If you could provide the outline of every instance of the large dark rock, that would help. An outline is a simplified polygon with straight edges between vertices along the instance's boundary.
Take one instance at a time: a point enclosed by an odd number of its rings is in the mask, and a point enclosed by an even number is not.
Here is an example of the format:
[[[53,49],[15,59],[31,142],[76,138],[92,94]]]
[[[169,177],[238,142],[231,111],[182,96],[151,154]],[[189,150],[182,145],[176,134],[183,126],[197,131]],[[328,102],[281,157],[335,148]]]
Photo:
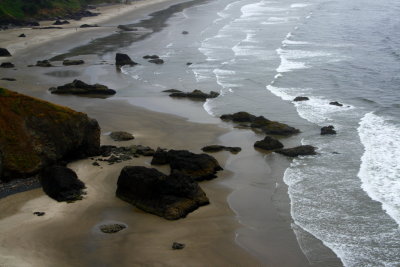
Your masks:
[[[54,87],[50,88],[49,91],[53,94],[65,94],[86,95],[113,95],[117,92],[115,90],[111,89],[104,85],[98,84],[90,85],[83,82],[79,80],[75,80],[71,83],[68,83],[62,86]]]
[[[240,152],[241,150],[241,148],[239,147],[230,147],[219,145],[210,145],[202,148],[202,151],[210,153],[217,152],[223,151],[221,150],[232,152],[230,153],[236,154]]]
[[[84,60],[69,60],[67,59],[63,61],[63,65],[67,66],[72,65],[80,65],[85,63]]]
[[[336,131],[334,130],[334,126],[330,125],[328,126],[322,127],[321,130],[321,135],[331,135],[336,134]]]
[[[256,116],[246,112],[236,112],[238,113],[228,114],[222,115],[220,118],[225,121],[232,121],[238,123],[245,124],[252,128],[252,129],[261,131],[266,134],[277,135],[281,135],[285,136],[295,134],[300,132],[299,130],[286,124],[274,121],[269,120],[262,116],[256,117]]]
[[[296,102],[302,101],[306,101],[310,99],[308,97],[300,96],[299,96],[295,98],[292,100]]]
[[[75,172],[67,167],[59,166],[52,166],[44,169],[40,176],[40,181],[44,192],[50,197],[58,201],[73,201],[77,200],[82,199],[83,190],[85,186],[83,182],[79,180]]]
[[[282,154],[286,156],[293,157],[309,155],[314,155],[316,154],[315,150],[316,148],[310,145],[304,145],[296,147],[285,149],[281,149],[274,151],[280,154]]]
[[[131,60],[131,59],[127,54],[117,53],[115,59],[116,63],[116,66],[120,67],[124,65],[136,65],[139,64],[135,62]]]
[[[16,66],[10,62],[4,62],[0,64],[0,67],[3,68],[13,68]]]
[[[266,150],[272,150],[276,149],[283,148],[283,144],[279,141],[269,136],[266,136],[263,140],[257,141],[255,142],[254,147],[260,148]]]
[[[48,102],[37,99],[13,92],[0,87],[0,149],[3,153],[3,181],[31,176],[37,173],[45,167],[49,166],[61,161],[97,155],[100,149],[100,128],[96,120],[89,118],[86,114],[74,111],[68,108],[52,104]]]
[[[187,93],[185,92],[175,92],[169,95],[171,97],[184,97],[196,100],[199,100],[204,101],[209,98],[215,98],[219,96],[219,93],[212,91],[211,90],[209,94],[203,92],[200,90],[195,90],[192,92]]]
[[[6,49],[4,48],[0,48],[0,57],[9,57],[11,56],[10,52]]]
[[[37,61],[36,66],[43,67],[53,67],[53,66],[50,62],[49,60],[44,60],[40,61]]]
[[[189,213],[201,206],[209,204],[209,201],[205,194],[198,184],[189,177],[179,172],[173,172],[169,177],[155,169],[138,166],[128,166],[123,168],[118,179],[116,195],[121,199],[128,202],[145,211],[165,218],[169,220],[174,220],[185,217]]]
[[[134,137],[131,133],[120,131],[114,131],[116,132],[111,132],[110,135],[111,139],[113,139],[115,141],[125,141],[134,139]]]
[[[154,155],[151,163],[157,165],[166,164],[168,163],[170,165],[171,171],[178,171],[188,176],[197,181],[208,180],[216,178],[216,172],[223,169],[221,167],[215,158],[207,154],[197,154],[184,150],[172,150],[166,151],[159,148]]]

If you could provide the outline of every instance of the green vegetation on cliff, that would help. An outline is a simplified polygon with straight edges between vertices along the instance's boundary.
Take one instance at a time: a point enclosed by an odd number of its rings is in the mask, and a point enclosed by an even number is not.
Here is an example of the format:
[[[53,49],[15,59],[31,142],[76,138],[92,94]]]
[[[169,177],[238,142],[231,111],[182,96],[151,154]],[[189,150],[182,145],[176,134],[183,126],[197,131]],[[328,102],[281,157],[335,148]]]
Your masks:
[[[0,22],[2,21],[23,20],[35,18],[39,19],[42,18],[48,18],[54,16],[62,16],[70,12],[75,12],[80,10],[89,4],[120,2],[119,0],[33,0],[0,0]]]

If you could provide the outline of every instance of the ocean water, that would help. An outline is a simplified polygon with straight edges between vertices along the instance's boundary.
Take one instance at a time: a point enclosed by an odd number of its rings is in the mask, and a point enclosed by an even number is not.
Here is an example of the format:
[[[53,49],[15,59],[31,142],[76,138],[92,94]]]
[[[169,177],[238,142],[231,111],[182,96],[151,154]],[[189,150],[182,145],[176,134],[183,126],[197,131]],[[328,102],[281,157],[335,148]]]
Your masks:
[[[338,133],[334,136],[321,136],[318,131],[312,131],[302,128],[301,143],[317,146],[319,155],[295,159],[285,173],[284,177],[291,203],[291,213],[295,233],[306,232],[320,240],[336,254],[345,266],[400,266],[400,37],[400,2],[393,0],[284,0],[274,1],[242,0],[214,0],[204,2],[177,12],[165,22],[169,26],[144,40],[132,44],[129,50],[134,58],[140,58],[145,54],[158,54],[169,64],[169,68],[142,62],[141,66],[124,67],[122,72],[134,78],[133,87],[119,92],[120,97],[144,98],[158,96],[161,90],[173,88],[189,91],[196,89],[219,91],[222,95],[205,103],[203,108],[212,116],[243,110],[285,122],[290,120],[288,115],[279,112],[279,106],[285,104],[293,105],[299,116],[317,128],[333,124]],[[306,256],[308,251],[312,251],[298,234],[298,239]],[[292,102],[296,96],[307,96],[311,100],[302,102]],[[330,105],[332,101],[339,101],[343,106]],[[276,98],[275,104],[270,104],[271,98]],[[179,34],[188,29],[189,35]]]

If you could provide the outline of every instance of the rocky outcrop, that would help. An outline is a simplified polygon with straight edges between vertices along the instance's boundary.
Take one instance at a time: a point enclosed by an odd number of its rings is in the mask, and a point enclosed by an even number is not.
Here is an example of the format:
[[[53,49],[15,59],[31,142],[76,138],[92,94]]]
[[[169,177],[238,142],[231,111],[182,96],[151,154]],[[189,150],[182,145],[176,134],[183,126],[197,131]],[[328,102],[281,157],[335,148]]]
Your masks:
[[[132,204],[142,210],[165,218],[169,220],[174,220],[185,217],[189,213],[201,206],[209,204],[208,198],[198,184],[189,177],[179,172],[174,172],[168,176],[153,168],[149,168],[138,166],[128,166],[123,168],[118,179],[116,195],[121,199]]]
[[[86,95],[113,95],[117,92],[111,88],[110,90],[107,86],[99,84],[90,85],[83,82],[79,80],[75,80],[71,83],[68,83],[62,86],[54,87],[52,87],[48,90],[53,94],[65,94]]]
[[[223,151],[228,151],[234,154],[240,153],[241,149],[240,147],[230,147],[219,145],[210,145],[202,148],[202,151],[210,153]]]
[[[296,102],[302,101],[306,101],[310,99],[308,97],[300,96],[299,96],[295,98],[292,100]]]
[[[68,108],[52,104],[48,102],[33,98],[4,89],[0,87],[0,149],[3,154],[3,175],[1,179],[5,181],[18,178],[27,177],[37,173],[45,167],[52,165],[62,160],[81,158],[98,154],[100,147],[100,128],[96,120],[89,118],[86,114],[74,111]]]
[[[0,67],[3,68],[13,68],[16,66],[10,62],[4,62],[0,64]]]
[[[75,172],[67,167],[59,166],[52,166],[44,169],[40,175],[40,182],[42,186],[44,192],[50,197],[60,202],[63,201],[68,201],[68,202],[82,199],[82,195],[84,194],[83,189],[85,189],[85,186],[83,182],[79,180]]]
[[[139,64],[135,62],[131,60],[131,59],[127,54],[117,53],[115,59],[116,63],[115,63],[117,67],[120,67],[124,65],[129,65],[133,66]]]
[[[131,133],[120,131],[114,131],[116,132],[111,132],[110,135],[111,139],[113,139],[115,141],[126,141],[134,139],[134,137]]]
[[[53,67],[53,66],[50,62],[49,60],[44,60],[40,61],[37,61],[36,66],[43,67]]]
[[[336,101],[332,101],[334,102],[331,102],[328,104],[337,106],[341,107],[344,105]]]
[[[9,57],[11,56],[10,52],[6,49],[4,48],[0,48],[0,57]]]
[[[321,135],[331,135],[336,134],[336,131],[334,130],[334,126],[330,125],[328,126],[322,127],[321,130]]]
[[[238,112],[233,114],[226,114],[221,116],[220,118],[225,121],[232,121],[251,128],[254,130],[258,130],[264,132],[265,134],[278,135],[286,136],[298,133],[300,132],[298,129],[282,123],[274,121],[271,121],[262,116],[258,117],[249,113],[245,112]]]
[[[67,59],[63,61],[63,65],[67,66],[72,65],[80,65],[85,63],[84,60],[69,60]]]
[[[276,152],[283,155],[291,157],[303,156],[310,155],[314,155],[316,154],[315,150],[316,148],[310,145],[304,145],[296,147],[285,149],[281,149],[274,151]]]
[[[271,150],[283,148],[283,144],[279,141],[269,136],[266,136],[263,140],[257,141],[255,142],[254,147],[259,148],[266,150]]]
[[[180,92],[175,92],[170,94],[169,96],[172,97],[177,97],[182,98],[184,97],[196,100],[199,100],[204,101],[209,98],[215,98],[219,96],[219,93],[212,91],[211,90],[209,94],[203,92],[200,90],[195,90],[192,92],[186,93],[188,92],[184,92],[177,90]]]
[[[207,154],[197,154],[184,150],[171,150],[167,151],[162,149],[158,149],[154,155],[151,164],[154,165],[158,165],[169,164],[172,171],[178,171],[187,176],[197,181],[208,180],[216,178],[216,172],[223,169],[219,164],[215,158]]]

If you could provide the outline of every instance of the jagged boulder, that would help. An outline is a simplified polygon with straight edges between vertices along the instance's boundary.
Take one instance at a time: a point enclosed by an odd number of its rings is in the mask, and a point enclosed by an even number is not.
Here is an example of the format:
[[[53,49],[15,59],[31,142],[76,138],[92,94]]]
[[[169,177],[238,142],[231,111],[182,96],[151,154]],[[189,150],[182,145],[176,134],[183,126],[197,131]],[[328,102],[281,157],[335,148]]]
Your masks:
[[[219,96],[219,93],[212,91],[211,90],[209,94],[203,92],[200,90],[195,90],[193,91],[188,93],[186,92],[175,92],[170,94],[169,96],[172,97],[179,97],[183,98],[184,97],[196,100],[199,100],[204,101],[209,98],[215,98]]]
[[[209,204],[209,201],[204,192],[195,181],[181,173],[177,172],[173,172],[170,176],[164,174],[153,168],[149,168],[138,166],[128,166],[123,168],[118,179],[116,195],[121,199],[132,204],[142,210],[165,218],[169,220],[174,220],[185,217],[189,213],[201,206]]]
[[[85,63],[84,60],[69,60],[67,59],[63,61],[63,65],[67,66],[72,65],[80,65]]]
[[[331,135],[336,134],[336,131],[334,130],[334,126],[330,125],[328,126],[322,127],[321,130],[321,135]]]
[[[291,157],[303,156],[310,155],[316,155],[316,149],[314,146],[308,145],[303,145],[297,147],[285,149],[281,149],[274,151],[276,152],[283,155]]]
[[[131,59],[127,54],[117,53],[115,59],[116,63],[115,63],[117,67],[120,67],[124,65],[129,65],[133,66],[139,64],[135,62],[131,60]]]
[[[134,139],[134,136],[130,133],[122,131],[114,131],[116,132],[111,132],[110,135],[111,139],[113,139],[115,141],[126,141]]]
[[[100,151],[100,128],[96,120],[89,118],[86,114],[74,111],[68,108],[52,104],[48,102],[37,99],[13,92],[0,87],[0,149],[3,154],[3,172],[2,181],[8,181],[12,179],[27,177],[37,173],[45,167],[55,164],[59,161],[80,158],[97,155]]]
[[[10,52],[6,49],[4,48],[0,48],[0,57],[9,57],[11,56]]]
[[[213,157],[207,154],[197,154],[190,152],[186,150],[172,150],[166,151],[159,148],[154,155],[151,164],[158,165],[165,164],[169,164],[172,171],[178,171],[191,178],[197,181],[208,180],[216,178],[216,172],[223,169],[219,164],[217,160]]]
[[[280,141],[269,136],[266,136],[263,140],[257,141],[255,142],[254,147],[259,148],[266,150],[272,150],[276,149],[283,148],[283,144]]]
[[[241,150],[241,148],[239,147],[230,147],[219,145],[210,145],[202,148],[202,151],[210,153],[217,152],[223,151],[221,150],[232,152],[230,153],[236,154],[240,152]]]
[[[66,167],[60,166],[52,166],[46,168],[41,172],[40,177],[40,182],[42,186],[44,192],[50,197],[60,202],[63,201],[68,201],[68,202],[82,199],[83,189],[85,189],[85,186],[83,182],[79,180],[77,174],[72,170]]]
[[[83,82],[79,80],[75,80],[71,83],[68,83],[64,85],[56,87],[52,87],[48,90],[53,94],[65,94],[86,95],[113,95],[117,92],[115,90],[111,89],[104,85],[98,84],[90,85]]]
[[[276,135],[280,135],[287,136],[301,132],[299,130],[286,124],[274,121],[269,120],[262,116],[258,117],[247,112],[238,112],[231,114],[225,114],[219,117],[225,121],[232,121],[238,123],[243,123],[248,126],[254,130],[258,130],[263,132],[266,134]]]

